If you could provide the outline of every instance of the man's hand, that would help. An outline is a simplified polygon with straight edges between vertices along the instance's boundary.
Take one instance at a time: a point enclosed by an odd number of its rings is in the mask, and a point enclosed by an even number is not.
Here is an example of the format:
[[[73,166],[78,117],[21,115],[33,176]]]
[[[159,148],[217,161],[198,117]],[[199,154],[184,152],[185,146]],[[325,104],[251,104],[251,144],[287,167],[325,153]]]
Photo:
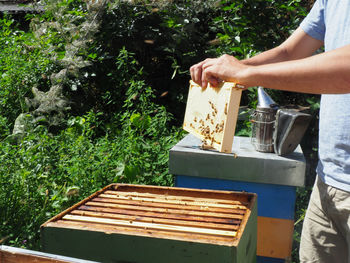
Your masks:
[[[228,55],[224,55],[220,57],[212,59],[207,59],[199,63],[194,65],[190,68],[191,78],[195,82],[203,88],[207,87],[208,83],[215,87],[222,81],[228,81],[243,84],[244,79],[245,71],[249,66],[245,65],[241,62],[232,56]]]

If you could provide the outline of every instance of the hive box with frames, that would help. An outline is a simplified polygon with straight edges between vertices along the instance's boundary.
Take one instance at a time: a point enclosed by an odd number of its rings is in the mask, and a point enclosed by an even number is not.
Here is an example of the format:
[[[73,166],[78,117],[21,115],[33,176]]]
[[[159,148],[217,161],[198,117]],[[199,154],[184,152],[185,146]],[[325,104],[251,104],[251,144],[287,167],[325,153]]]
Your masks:
[[[43,224],[41,228],[41,240],[43,249],[47,252],[103,262],[174,263],[191,263],[195,262],[208,263],[216,262],[227,263],[253,263],[256,259],[257,210],[256,195],[244,192],[189,189],[170,187],[163,187],[117,184],[112,184],[99,191]]]
[[[237,119],[240,102],[241,98],[242,88],[234,83],[226,82],[221,83],[218,87],[213,87],[209,85],[207,88],[202,88],[191,80],[189,90],[184,121],[183,128],[203,141],[203,147],[216,149],[220,152],[231,153]]]

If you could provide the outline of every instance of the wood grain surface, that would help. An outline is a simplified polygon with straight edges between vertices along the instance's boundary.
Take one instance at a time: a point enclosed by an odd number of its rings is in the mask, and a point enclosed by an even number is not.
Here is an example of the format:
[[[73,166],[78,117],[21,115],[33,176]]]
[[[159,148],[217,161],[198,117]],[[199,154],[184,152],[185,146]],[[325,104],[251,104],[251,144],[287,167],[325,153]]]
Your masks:
[[[170,187],[161,187],[117,184],[106,187],[81,202],[45,223],[42,228],[61,227],[74,229],[78,227],[90,231],[101,231],[153,237],[192,241],[216,244],[236,244],[242,233],[256,198],[253,194],[225,191],[201,190]]]
[[[242,88],[237,88],[236,83],[224,82],[218,87],[212,87],[209,85],[204,89],[192,81],[191,80],[189,90],[184,121],[183,128],[187,131],[203,141],[203,148],[208,149],[212,148],[225,153],[231,153],[240,103],[241,98]]]

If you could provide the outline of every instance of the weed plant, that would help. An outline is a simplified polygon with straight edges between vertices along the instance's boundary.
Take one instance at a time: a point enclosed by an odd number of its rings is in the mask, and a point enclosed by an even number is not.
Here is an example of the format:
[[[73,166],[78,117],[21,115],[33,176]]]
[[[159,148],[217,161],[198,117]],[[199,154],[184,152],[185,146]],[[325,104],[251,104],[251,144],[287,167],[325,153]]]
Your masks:
[[[8,16],[4,16],[0,21],[0,47],[1,45],[0,59],[0,138],[3,138],[9,134],[16,118],[21,113],[27,111],[27,106],[25,102],[25,98],[31,96],[31,88],[35,86],[40,86],[44,91],[47,87],[48,75],[55,67],[55,63],[47,58],[45,54],[41,52],[40,45],[46,45],[45,41],[34,39],[32,32],[24,32],[18,29],[15,21]]]

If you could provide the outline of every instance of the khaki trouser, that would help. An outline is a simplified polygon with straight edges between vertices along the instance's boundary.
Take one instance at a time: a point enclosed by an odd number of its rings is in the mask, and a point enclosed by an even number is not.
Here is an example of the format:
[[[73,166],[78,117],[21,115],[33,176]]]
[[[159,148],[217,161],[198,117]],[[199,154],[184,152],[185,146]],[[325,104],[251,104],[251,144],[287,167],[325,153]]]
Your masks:
[[[327,185],[317,177],[311,196],[309,204],[304,221],[301,238],[300,251],[300,262],[305,263],[350,263],[350,193]]]

